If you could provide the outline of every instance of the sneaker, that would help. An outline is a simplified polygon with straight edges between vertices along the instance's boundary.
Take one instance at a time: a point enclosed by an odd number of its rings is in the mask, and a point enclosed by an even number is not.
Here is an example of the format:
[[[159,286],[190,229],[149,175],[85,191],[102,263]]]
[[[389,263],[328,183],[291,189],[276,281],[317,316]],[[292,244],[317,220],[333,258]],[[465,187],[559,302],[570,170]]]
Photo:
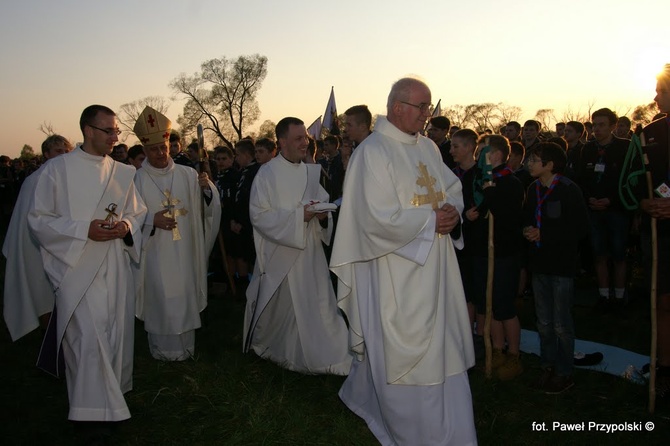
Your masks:
[[[574,382],[572,376],[561,376],[555,375],[548,381],[544,388],[545,393],[549,395],[557,395],[562,393],[574,386]]]
[[[505,364],[507,359],[505,354],[503,350],[497,349],[493,349],[492,356],[492,369],[497,369]]]
[[[497,374],[498,378],[502,381],[507,381],[511,380],[520,375],[523,371],[523,367],[520,359],[519,354],[514,355],[508,353],[506,362],[501,366],[497,370]]]

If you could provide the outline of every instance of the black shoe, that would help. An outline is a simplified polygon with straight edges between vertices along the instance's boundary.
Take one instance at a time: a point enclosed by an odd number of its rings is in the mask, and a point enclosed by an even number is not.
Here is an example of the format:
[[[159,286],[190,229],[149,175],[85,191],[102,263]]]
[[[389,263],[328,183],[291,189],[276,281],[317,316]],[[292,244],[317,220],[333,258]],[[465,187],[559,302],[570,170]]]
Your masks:
[[[599,364],[603,359],[603,354],[600,352],[595,352],[593,353],[589,353],[585,354],[581,353],[576,353],[574,357],[573,362],[575,366],[591,366]]]

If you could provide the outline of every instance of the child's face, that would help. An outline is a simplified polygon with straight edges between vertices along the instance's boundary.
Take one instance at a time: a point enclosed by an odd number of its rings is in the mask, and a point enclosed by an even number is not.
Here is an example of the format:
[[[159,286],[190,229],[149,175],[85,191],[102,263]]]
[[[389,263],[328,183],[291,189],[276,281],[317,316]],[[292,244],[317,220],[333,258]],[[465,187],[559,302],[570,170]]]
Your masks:
[[[543,164],[541,158],[534,154],[529,157],[528,164],[529,172],[533,178],[538,178],[543,176],[547,174],[551,174],[553,167],[553,160]]]
[[[464,139],[465,138],[456,137],[452,139],[451,144],[450,153],[457,164],[461,164],[473,159],[474,145],[470,142]]]

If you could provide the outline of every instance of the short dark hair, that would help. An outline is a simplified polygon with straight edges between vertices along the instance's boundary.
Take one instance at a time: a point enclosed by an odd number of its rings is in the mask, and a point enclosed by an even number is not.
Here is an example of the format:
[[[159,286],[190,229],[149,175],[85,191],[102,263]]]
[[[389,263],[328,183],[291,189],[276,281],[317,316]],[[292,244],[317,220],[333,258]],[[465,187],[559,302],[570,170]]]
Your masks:
[[[521,130],[521,126],[519,122],[515,121],[509,121],[506,126],[510,126],[514,128],[517,132],[520,132]]]
[[[584,134],[585,130],[585,127],[583,123],[576,121],[568,121],[566,124],[567,127],[571,127],[574,131],[580,135],[580,137]]]
[[[449,130],[449,129],[451,125],[450,120],[445,116],[437,116],[430,119],[430,124],[434,127],[438,128],[442,130]]]
[[[269,138],[261,138],[256,141],[255,145],[256,147],[260,147],[265,149],[269,152],[272,152],[277,150],[277,145],[275,141]]]
[[[181,141],[181,137],[179,133],[175,131],[170,132],[169,141],[171,143],[177,141],[175,142],[179,142]]]
[[[68,139],[58,134],[54,134],[47,137],[43,142],[41,146],[42,155],[46,156],[47,152],[49,152],[53,149],[59,146],[64,145],[71,148],[73,146]]]
[[[621,116],[620,118],[619,116],[617,123],[619,122],[623,122],[626,126],[630,127],[632,126],[632,122],[631,121],[627,116]]]
[[[608,121],[610,125],[615,125],[617,121],[618,118],[615,112],[614,112],[608,108],[603,108],[596,111],[592,114],[592,120],[596,118],[597,117],[605,117]]]
[[[535,129],[539,132],[541,127],[539,122],[535,120],[528,120],[524,122],[524,127],[528,126],[535,127]]]
[[[452,135],[452,140],[456,138],[460,138],[471,143],[475,147],[477,146],[478,134],[474,131],[470,129],[461,129],[457,131]]]
[[[80,117],[80,129],[83,135],[85,125],[90,125],[95,118],[100,112],[107,115],[116,116],[115,112],[106,106],[94,104],[89,106],[84,109]]]
[[[130,159],[134,159],[142,153],[143,153],[143,145],[139,144],[135,144],[137,145],[134,145],[128,149],[128,158]]]
[[[222,154],[224,154],[231,158],[233,158],[233,151],[230,147],[223,145],[221,145],[216,147],[215,146],[214,151],[215,155]]]
[[[278,140],[287,136],[290,125],[304,125],[303,121],[297,118],[293,117],[285,117],[278,122],[275,128],[275,133],[277,140]]]
[[[245,153],[253,158],[255,154],[255,146],[252,140],[248,139],[242,139],[235,144],[235,150],[239,153]]]
[[[531,154],[533,154],[541,159],[543,166],[544,166],[549,162],[553,162],[552,173],[558,174],[562,173],[565,169],[567,161],[567,157],[565,152],[558,144],[551,142],[541,142],[531,150]]]
[[[510,153],[513,154],[518,155],[523,159],[525,156],[525,148],[523,144],[517,141],[511,141],[510,144]]]
[[[371,113],[366,105],[357,105],[351,107],[345,111],[345,116],[353,116],[357,124],[364,123],[368,129],[371,127],[372,119]]]
[[[555,144],[559,145],[566,153],[568,149],[568,144],[566,140],[564,138],[560,137],[552,137],[547,140],[547,142],[557,143]]]
[[[335,135],[329,135],[324,138],[324,143],[327,142],[333,144],[337,147],[339,147],[340,143],[340,139]]]

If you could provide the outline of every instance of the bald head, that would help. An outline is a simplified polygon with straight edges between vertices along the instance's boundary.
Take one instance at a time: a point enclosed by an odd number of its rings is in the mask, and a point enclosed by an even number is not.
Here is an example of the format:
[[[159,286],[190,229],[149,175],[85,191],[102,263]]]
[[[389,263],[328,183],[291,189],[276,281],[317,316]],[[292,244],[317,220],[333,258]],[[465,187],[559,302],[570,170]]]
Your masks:
[[[414,78],[402,78],[393,85],[388,97],[387,106],[387,119],[400,130],[406,133],[414,134],[423,130],[425,124],[431,113],[431,92],[427,85],[423,82]]]

